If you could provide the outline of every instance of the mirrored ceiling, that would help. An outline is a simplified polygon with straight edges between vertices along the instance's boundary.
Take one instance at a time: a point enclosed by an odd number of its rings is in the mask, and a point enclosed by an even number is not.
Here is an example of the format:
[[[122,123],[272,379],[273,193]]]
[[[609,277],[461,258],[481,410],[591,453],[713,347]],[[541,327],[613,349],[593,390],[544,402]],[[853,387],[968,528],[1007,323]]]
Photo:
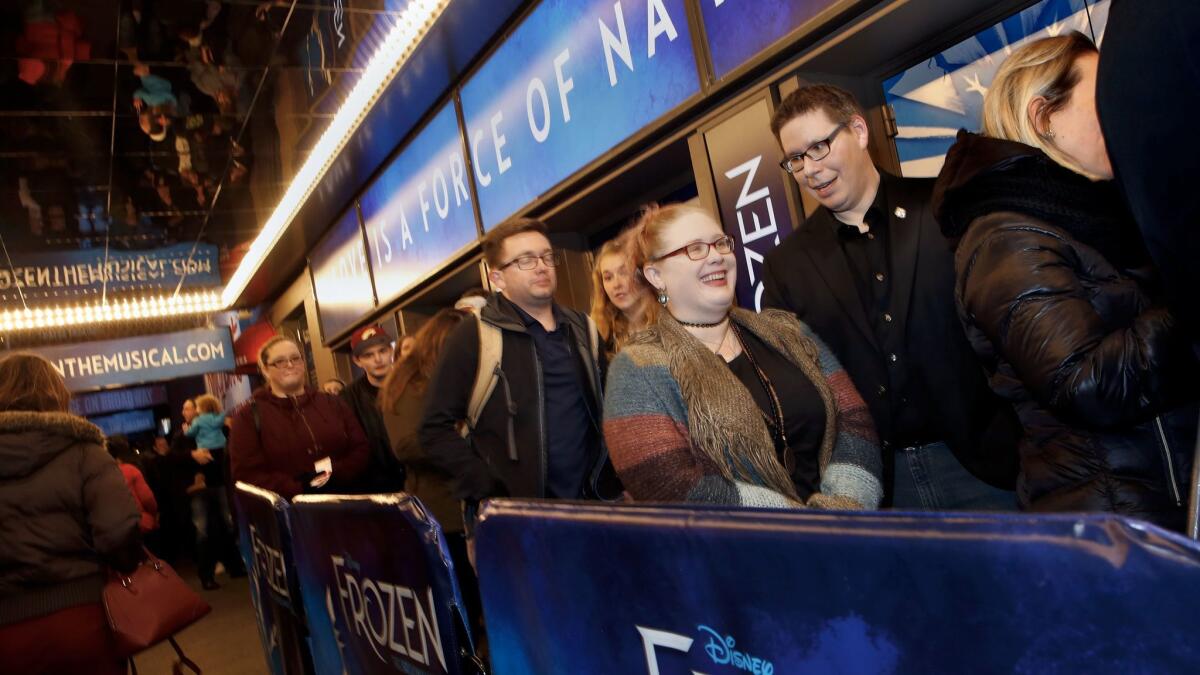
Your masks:
[[[0,283],[0,308],[77,303],[98,296],[160,295],[184,287],[218,286],[229,276],[408,0],[111,0],[7,0],[0,9],[0,235],[0,270],[7,271],[9,283]],[[56,261],[112,260],[138,253],[149,260],[211,255],[216,264],[207,273],[174,263],[178,276],[133,272],[103,275],[100,284],[83,284],[76,273],[53,269],[41,279],[28,276]]]

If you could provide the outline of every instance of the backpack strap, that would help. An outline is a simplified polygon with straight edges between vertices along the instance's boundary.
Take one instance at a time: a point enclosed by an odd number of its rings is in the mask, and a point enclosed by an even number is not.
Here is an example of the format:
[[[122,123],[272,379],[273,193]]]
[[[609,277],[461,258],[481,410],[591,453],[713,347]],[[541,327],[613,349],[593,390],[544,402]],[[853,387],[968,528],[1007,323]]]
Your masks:
[[[588,332],[588,339],[590,351],[593,363],[599,363],[599,356],[600,342],[599,338],[598,327],[590,314],[585,314],[586,324]]]
[[[494,391],[499,378],[503,352],[503,338],[501,329],[489,323],[477,319],[479,338],[479,357],[476,375],[467,408],[466,424],[459,430],[464,439],[473,431],[482,413],[484,407]]]

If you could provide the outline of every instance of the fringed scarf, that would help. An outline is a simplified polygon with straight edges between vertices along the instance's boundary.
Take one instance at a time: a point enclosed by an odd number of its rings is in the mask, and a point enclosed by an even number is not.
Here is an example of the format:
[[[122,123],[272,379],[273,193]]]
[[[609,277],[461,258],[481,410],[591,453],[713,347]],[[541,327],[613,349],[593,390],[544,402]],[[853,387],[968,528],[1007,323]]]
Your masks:
[[[660,342],[667,358],[667,367],[679,385],[688,410],[688,428],[694,450],[709,459],[725,478],[764,486],[798,500],[793,482],[776,453],[775,445],[762,413],[750,393],[722,359],[689,332],[667,312],[660,312],[656,325],[632,337],[632,342]],[[803,334],[800,324],[792,315],[777,310],[758,314],[739,308],[731,310],[730,319],[762,340],[799,368],[820,393],[826,409],[826,424],[819,457],[820,468],[824,469],[830,458],[836,434],[836,400],[820,368],[817,344]]]

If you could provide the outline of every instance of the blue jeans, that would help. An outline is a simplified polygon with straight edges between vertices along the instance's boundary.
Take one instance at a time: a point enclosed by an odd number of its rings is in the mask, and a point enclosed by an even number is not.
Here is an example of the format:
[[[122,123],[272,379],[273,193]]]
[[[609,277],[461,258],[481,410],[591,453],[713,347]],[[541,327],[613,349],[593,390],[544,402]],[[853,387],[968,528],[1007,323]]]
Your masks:
[[[233,547],[234,527],[227,495],[223,487],[211,487],[191,496],[191,512],[195,535],[197,571],[201,580],[212,580],[218,557],[231,572],[240,568],[240,559]],[[210,512],[214,508],[221,522],[214,524],[210,522]]]
[[[893,492],[893,508],[904,510],[949,511],[1016,511],[1017,505],[1015,493],[991,486],[970,474],[959,462],[945,443],[938,443],[902,448],[896,452],[895,473]]]

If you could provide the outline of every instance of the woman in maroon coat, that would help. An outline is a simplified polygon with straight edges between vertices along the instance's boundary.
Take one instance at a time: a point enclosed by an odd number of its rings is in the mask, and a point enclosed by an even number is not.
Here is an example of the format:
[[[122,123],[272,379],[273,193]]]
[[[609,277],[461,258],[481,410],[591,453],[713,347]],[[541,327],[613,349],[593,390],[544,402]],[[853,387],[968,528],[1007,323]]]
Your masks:
[[[250,402],[239,409],[232,418],[230,444],[231,473],[234,481],[241,481],[275,492],[288,499],[302,493],[355,493],[369,457],[367,439],[351,409],[338,398],[308,386],[305,362],[300,346],[290,337],[275,336],[260,350],[259,365],[267,384],[255,392]]]

